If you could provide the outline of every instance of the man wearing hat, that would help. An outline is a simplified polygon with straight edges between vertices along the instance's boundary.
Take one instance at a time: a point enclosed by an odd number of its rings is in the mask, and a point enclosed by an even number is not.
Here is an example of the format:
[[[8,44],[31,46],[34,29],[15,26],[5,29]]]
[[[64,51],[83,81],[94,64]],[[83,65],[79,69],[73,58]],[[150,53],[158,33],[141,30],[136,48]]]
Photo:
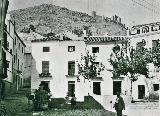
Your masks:
[[[122,110],[125,110],[125,104],[123,98],[119,95],[121,94],[117,92],[117,96],[116,101],[114,105],[114,107],[117,113],[117,116],[122,116]]]

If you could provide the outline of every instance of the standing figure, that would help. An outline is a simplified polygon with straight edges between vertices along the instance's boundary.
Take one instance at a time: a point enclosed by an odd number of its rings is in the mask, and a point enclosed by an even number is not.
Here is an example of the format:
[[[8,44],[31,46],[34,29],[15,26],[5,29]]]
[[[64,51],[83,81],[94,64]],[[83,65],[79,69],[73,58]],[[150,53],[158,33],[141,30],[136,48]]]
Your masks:
[[[122,116],[122,110],[125,110],[125,104],[123,99],[120,95],[120,93],[117,93],[117,96],[116,101],[114,105],[114,107],[117,113],[117,116]]]

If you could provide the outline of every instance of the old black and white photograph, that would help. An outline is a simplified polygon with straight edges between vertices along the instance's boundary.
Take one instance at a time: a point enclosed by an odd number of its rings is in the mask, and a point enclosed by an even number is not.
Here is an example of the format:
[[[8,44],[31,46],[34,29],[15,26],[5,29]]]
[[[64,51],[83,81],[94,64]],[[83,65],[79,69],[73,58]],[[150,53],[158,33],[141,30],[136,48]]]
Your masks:
[[[0,116],[160,116],[160,103],[159,98],[160,92],[159,88],[160,80],[160,0],[0,0]]]

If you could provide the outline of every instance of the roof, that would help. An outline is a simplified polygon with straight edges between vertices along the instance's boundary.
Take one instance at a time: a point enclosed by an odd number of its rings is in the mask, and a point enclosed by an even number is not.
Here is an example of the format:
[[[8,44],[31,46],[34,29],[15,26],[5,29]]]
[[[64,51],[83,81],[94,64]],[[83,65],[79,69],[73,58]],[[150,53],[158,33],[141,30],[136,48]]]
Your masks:
[[[94,36],[96,37],[91,36],[89,37],[84,37],[86,43],[87,42],[107,42],[120,41],[126,40],[129,38],[126,36],[105,36],[107,37],[101,36]]]
[[[30,42],[39,42],[52,41],[82,41],[80,40],[72,40],[71,38],[67,37],[64,36],[63,39],[61,39],[58,37],[48,37],[40,39],[35,39]]]
[[[15,34],[24,46],[26,47],[25,43],[22,41],[16,31],[14,31]]]
[[[160,22],[156,22],[154,23],[144,24],[140,25],[136,25],[131,28],[138,28],[146,26],[147,26],[160,25]]]

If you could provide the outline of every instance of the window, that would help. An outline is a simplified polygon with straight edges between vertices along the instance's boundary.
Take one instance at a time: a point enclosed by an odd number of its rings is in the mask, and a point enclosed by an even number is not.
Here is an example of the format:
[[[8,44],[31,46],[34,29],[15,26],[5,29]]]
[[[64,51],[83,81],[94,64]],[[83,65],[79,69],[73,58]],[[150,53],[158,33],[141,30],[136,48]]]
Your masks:
[[[16,64],[17,62],[17,50],[16,52]]]
[[[153,52],[157,52],[157,54],[160,49],[160,41],[158,40],[152,40],[152,48]]]
[[[22,54],[23,52],[23,46],[22,48]]]
[[[41,85],[45,86],[42,88],[48,92],[50,92],[50,86],[49,88],[50,81],[41,81]]]
[[[9,42],[7,40],[7,50],[9,50]]]
[[[68,96],[70,97],[74,97],[75,95],[74,96],[75,92],[75,81],[68,81]]]
[[[14,54],[14,64],[15,62],[15,61],[16,57],[15,59],[16,56]]]
[[[138,85],[138,99],[144,99],[145,95],[145,85]]]
[[[68,52],[74,52],[75,50],[75,46],[68,46]]]
[[[117,95],[117,93],[121,93],[121,81],[113,81],[113,95]]]
[[[43,52],[50,52],[50,47],[43,47]]]
[[[20,49],[20,42],[19,44],[19,51]]]
[[[19,58],[18,60],[18,71],[19,69]]]
[[[97,95],[101,95],[101,88],[100,84],[102,83],[98,82],[93,82],[93,93]]]
[[[153,84],[154,91],[158,91],[159,89],[159,84]]]
[[[141,29],[137,30],[137,34],[140,34],[140,30]]]
[[[16,45],[16,38],[15,36],[15,40],[14,44]]]
[[[99,53],[99,47],[92,47],[92,53]]]
[[[49,73],[49,61],[42,61],[42,73]]]
[[[12,49],[10,49],[10,53],[12,54]]]
[[[9,68],[9,65],[10,61],[7,61],[6,59],[6,67]]]
[[[68,64],[68,75],[74,75],[75,73],[75,61],[69,61]]]

